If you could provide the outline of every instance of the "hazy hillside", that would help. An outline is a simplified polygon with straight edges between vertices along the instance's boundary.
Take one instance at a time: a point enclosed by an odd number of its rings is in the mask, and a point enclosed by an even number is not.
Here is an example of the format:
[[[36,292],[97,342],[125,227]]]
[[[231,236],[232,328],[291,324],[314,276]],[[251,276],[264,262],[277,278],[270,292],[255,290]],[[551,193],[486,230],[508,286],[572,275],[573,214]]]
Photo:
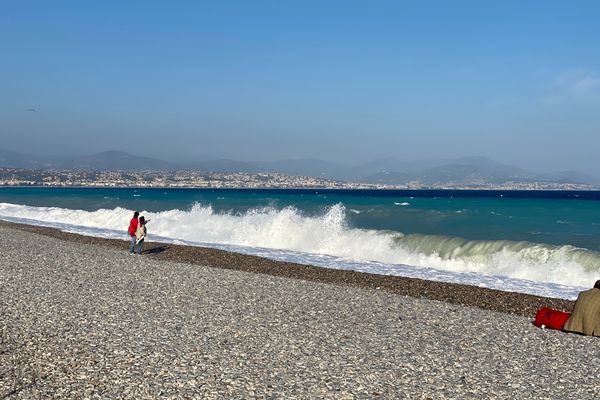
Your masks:
[[[60,161],[54,158],[48,157],[35,156],[12,151],[0,149],[0,167],[20,168],[31,169],[42,169],[55,167]]]
[[[176,169],[172,163],[157,159],[132,155],[121,151],[107,151],[100,153],[81,157],[64,161],[62,164],[64,168],[92,170],[147,170]]]
[[[477,183],[498,184],[506,182],[545,182],[590,184],[597,185],[600,180],[578,171],[569,171],[539,174],[513,166],[502,164],[484,157],[467,157],[455,159],[434,159],[409,162],[392,158],[382,159],[363,164],[347,166],[316,159],[283,160],[268,162],[245,162],[227,159],[212,159],[181,163],[134,155],[120,151],[107,151],[90,155],[59,159],[51,159],[4,150],[0,150],[0,167],[36,169],[81,169],[94,171],[107,170],[165,170],[194,169],[212,172],[235,173],[279,172],[284,174],[310,176],[344,181],[385,184],[403,184],[416,181],[426,185],[461,184]]]

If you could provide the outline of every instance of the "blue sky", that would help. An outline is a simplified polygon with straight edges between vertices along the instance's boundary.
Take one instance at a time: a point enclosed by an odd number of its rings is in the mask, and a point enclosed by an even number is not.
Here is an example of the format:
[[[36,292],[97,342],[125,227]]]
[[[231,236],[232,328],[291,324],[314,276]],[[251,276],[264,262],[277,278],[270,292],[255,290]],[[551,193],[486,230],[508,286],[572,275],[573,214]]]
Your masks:
[[[600,28],[600,1],[296,1],[132,2],[24,1],[2,4],[0,15],[0,148],[37,153],[91,153],[114,149],[169,159],[191,159],[204,155],[249,160],[266,160],[313,157],[351,163],[386,157],[409,159],[479,156],[538,170],[578,169],[595,172],[600,166]]]

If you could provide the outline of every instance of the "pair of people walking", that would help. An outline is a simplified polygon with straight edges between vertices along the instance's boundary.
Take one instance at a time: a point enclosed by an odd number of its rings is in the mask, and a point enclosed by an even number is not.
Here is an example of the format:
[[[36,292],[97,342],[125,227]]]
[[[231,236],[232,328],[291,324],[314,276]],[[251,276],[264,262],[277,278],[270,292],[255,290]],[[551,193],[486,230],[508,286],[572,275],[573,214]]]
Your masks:
[[[136,249],[138,255],[141,255],[143,247],[143,244],[147,234],[146,223],[151,220],[146,220],[144,216],[138,218],[139,212],[135,211],[133,217],[130,221],[128,232],[130,236],[130,243],[129,254],[136,254]]]

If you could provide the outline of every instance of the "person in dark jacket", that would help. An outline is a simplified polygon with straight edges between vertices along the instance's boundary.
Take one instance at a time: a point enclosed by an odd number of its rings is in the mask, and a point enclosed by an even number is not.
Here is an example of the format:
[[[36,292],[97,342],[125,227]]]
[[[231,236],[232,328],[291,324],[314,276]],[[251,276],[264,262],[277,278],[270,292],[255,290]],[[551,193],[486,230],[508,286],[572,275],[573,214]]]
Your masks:
[[[600,336],[600,279],[595,283],[594,288],[579,293],[578,297],[571,315],[564,326],[564,331],[580,333],[587,335]]]
[[[130,237],[130,244],[129,253],[134,255],[134,251],[136,242],[136,232],[138,228],[139,223],[138,219],[139,213],[138,211],[135,211],[133,217],[130,221],[129,227],[128,229],[128,233]]]

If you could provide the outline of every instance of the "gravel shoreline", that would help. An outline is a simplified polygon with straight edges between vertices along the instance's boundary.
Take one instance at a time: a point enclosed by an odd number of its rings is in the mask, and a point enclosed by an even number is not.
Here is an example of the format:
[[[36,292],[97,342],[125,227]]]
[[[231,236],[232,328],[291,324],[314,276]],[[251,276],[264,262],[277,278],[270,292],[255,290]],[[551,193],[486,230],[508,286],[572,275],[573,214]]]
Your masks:
[[[48,229],[0,223],[0,398],[29,399],[129,398],[133,399],[176,398],[412,398],[422,399],[471,398],[528,398],[591,399],[600,397],[600,343],[597,338],[535,328],[529,318],[518,315],[535,296],[508,296],[505,305],[515,301],[511,314],[483,309],[503,292],[494,291],[476,308],[425,298],[439,286],[381,277],[367,283],[357,283],[365,274],[320,275],[310,266],[299,275],[289,277],[266,273],[270,269],[296,270],[299,266],[211,250],[159,245],[143,256],[128,256],[125,241],[88,238]],[[416,292],[414,297],[403,295],[402,286],[416,286],[428,293]],[[377,290],[373,283],[391,282]],[[460,300],[478,303],[466,294]],[[450,285],[448,290],[460,290],[461,285]],[[479,289],[466,287],[467,294]],[[552,299],[540,299],[546,305]]]
[[[306,265],[282,262],[249,255],[228,252],[216,249],[168,244],[154,243],[150,242],[145,245],[144,254],[155,259],[216,267],[304,280],[387,291],[401,295],[443,301],[449,303],[532,317],[540,307],[546,306],[571,312],[575,301],[563,299],[550,298],[452,283],[438,282],[420,279],[371,274],[344,270],[336,270]],[[122,240],[98,238],[63,232],[57,229],[10,223],[0,220],[0,226],[9,227],[78,243],[95,244],[126,250],[129,244]]]

